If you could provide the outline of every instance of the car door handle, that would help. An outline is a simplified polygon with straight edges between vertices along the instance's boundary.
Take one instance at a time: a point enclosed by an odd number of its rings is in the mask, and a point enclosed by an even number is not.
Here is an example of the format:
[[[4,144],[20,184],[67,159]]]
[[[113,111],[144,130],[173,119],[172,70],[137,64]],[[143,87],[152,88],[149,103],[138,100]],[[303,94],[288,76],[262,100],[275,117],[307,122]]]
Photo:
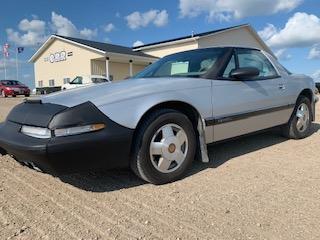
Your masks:
[[[281,90],[285,90],[285,85],[283,84],[278,84],[278,88]]]

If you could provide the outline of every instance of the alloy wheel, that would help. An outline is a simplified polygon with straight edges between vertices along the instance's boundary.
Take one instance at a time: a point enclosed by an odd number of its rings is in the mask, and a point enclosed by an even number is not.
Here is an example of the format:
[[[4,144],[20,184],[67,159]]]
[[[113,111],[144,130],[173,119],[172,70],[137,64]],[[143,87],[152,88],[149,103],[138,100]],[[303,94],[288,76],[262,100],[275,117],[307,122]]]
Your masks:
[[[303,132],[308,128],[310,115],[308,106],[305,103],[301,103],[298,108],[296,113],[297,121],[296,125],[297,129],[299,132]]]
[[[176,124],[169,123],[163,126],[159,129],[156,132],[153,136],[150,145],[150,155],[151,161],[153,165],[159,172],[164,173],[169,173],[174,171],[178,169],[182,164],[185,160],[187,155],[188,149],[188,140],[186,132],[182,128]]]

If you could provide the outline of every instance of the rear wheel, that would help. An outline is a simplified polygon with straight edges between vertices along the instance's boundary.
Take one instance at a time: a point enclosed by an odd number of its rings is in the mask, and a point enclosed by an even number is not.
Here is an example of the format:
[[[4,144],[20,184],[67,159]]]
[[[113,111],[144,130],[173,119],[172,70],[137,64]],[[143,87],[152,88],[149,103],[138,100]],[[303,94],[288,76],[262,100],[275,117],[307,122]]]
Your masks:
[[[312,120],[312,111],[311,104],[310,100],[306,97],[304,96],[300,96],[297,101],[294,111],[288,123],[282,129],[282,133],[285,137],[295,139],[301,139],[306,137],[310,135],[311,126]]]
[[[194,130],[191,122],[185,115],[177,111],[168,109],[163,109],[152,113],[142,124],[137,133],[133,151],[133,158],[131,162],[131,168],[137,175],[146,181],[156,184],[162,184],[174,181],[180,178],[184,175],[194,159],[196,150],[196,139]]]
[[[26,94],[25,97],[30,97],[30,94]]]

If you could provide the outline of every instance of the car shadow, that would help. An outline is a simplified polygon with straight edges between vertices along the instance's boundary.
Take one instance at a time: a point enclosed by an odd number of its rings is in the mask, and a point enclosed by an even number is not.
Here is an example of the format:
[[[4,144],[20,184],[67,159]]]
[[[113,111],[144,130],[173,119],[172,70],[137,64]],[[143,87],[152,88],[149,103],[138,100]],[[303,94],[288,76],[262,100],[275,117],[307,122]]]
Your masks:
[[[244,137],[208,146],[208,151],[210,162],[208,163],[203,163],[199,161],[196,161],[191,169],[186,176],[187,177],[194,175],[203,170],[210,168],[216,168],[233,159],[239,156],[246,154],[287,141],[287,139],[279,135],[279,130],[274,130]],[[97,192],[107,192],[136,187],[147,183],[135,176],[133,172],[127,169],[120,169],[122,170],[102,171],[98,172],[82,173],[59,176],[60,180],[73,186],[86,191]],[[320,130],[320,123],[313,123],[312,128],[312,135]]]

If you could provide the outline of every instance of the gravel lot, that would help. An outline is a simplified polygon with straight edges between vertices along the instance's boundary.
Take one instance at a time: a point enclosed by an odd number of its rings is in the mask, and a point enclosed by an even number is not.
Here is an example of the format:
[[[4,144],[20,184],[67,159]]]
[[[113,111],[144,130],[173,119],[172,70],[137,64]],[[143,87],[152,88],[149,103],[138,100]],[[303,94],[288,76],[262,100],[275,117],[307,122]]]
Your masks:
[[[261,134],[209,147],[211,163],[207,164],[196,162],[188,177],[175,183],[159,186],[143,183],[128,170],[120,170],[101,173],[77,174],[57,178],[31,170],[21,166],[8,156],[0,156],[0,239],[154,239],[320,239],[320,115],[320,108],[318,104],[317,122],[313,124],[313,135],[306,139],[297,141],[284,139],[275,132]],[[3,121],[10,109],[23,98],[0,99],[0,121]]]

